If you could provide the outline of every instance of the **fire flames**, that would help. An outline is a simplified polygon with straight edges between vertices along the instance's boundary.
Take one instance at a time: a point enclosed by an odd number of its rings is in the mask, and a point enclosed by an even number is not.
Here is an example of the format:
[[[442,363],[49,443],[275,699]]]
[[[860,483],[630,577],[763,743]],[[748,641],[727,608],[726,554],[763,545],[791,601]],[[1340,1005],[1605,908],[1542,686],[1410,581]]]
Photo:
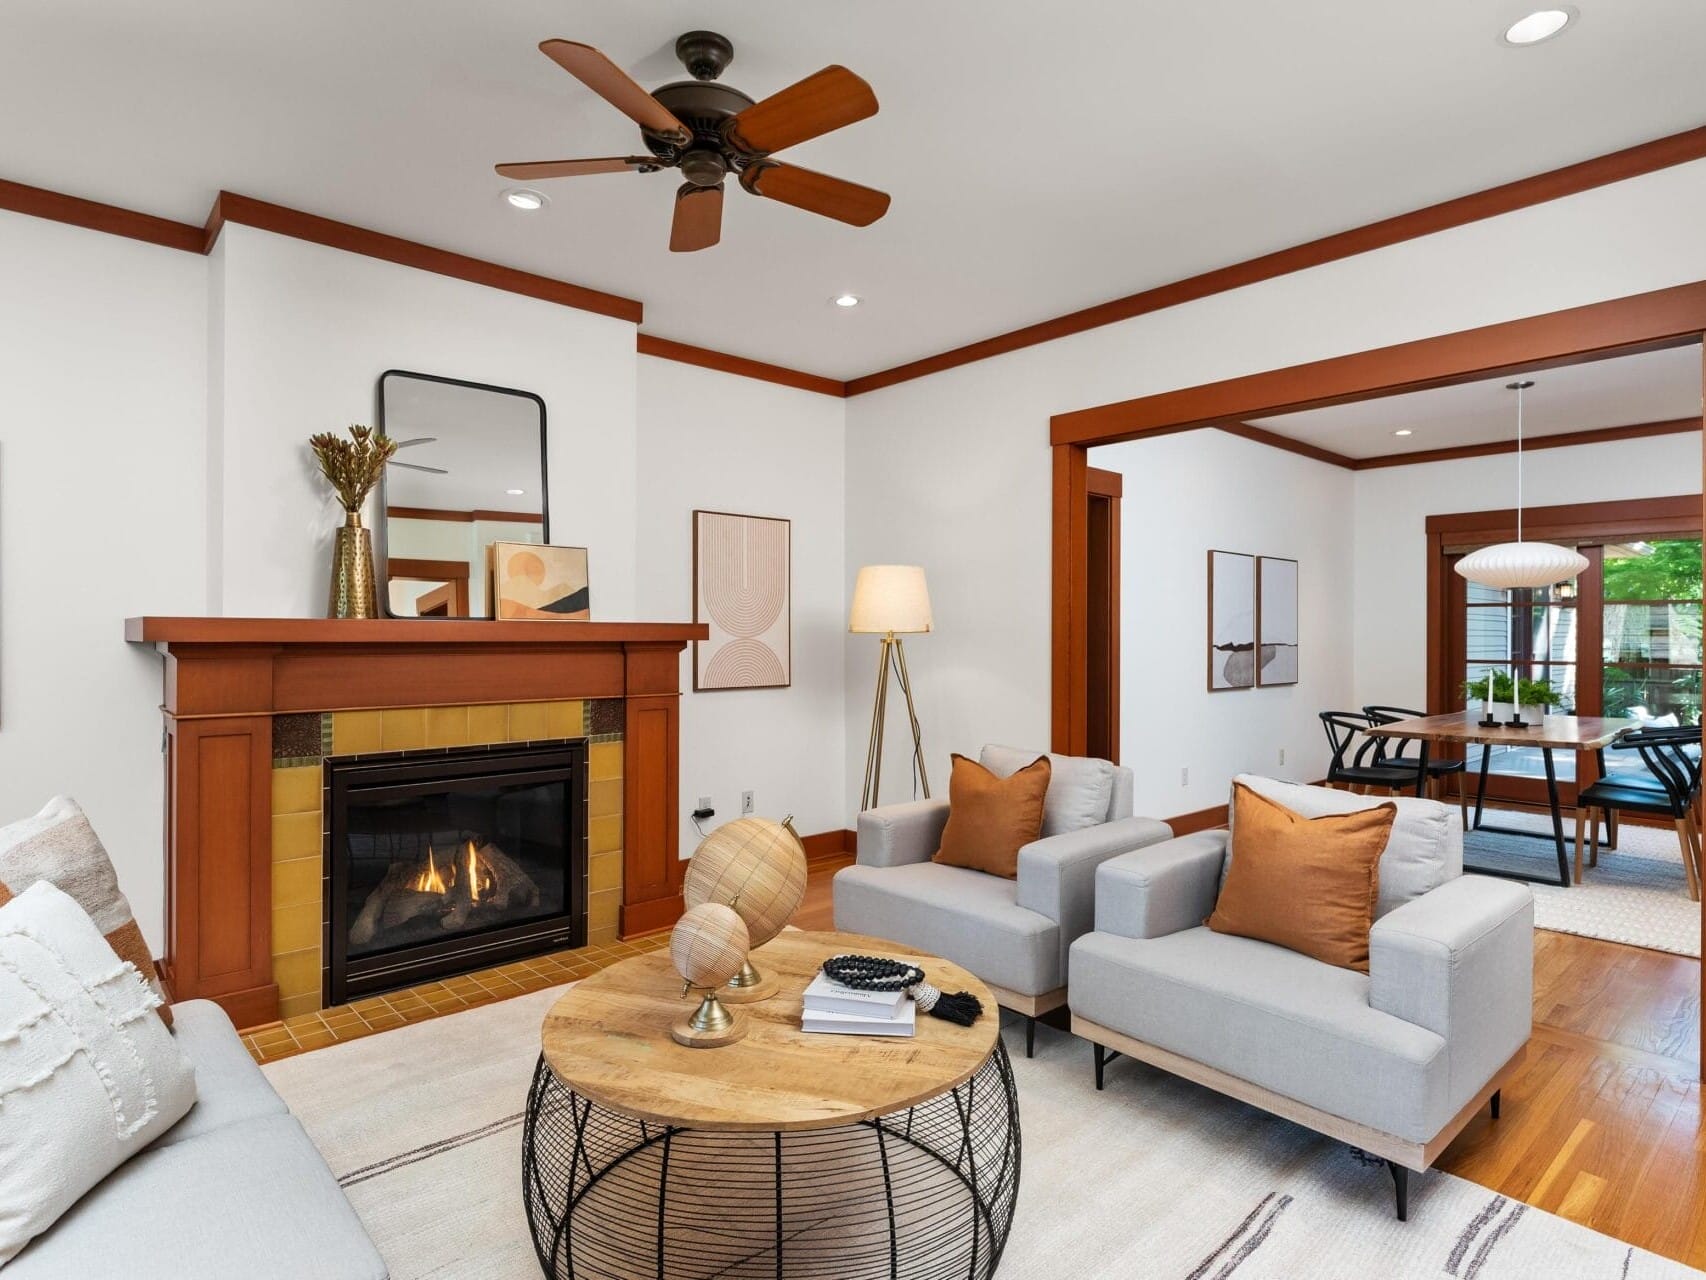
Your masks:
[[[434,850],[429,845],[429,853],[427,865],[419,874],[411,887],[418,892],[434,893],[442,895],[448,892],[449,885],[437,869]]]
[[[436,851],[429,845],[427,863],[409,886],[417,892],[446,895],[457,885],[459,878],[465,877],[470,902],[477,903],[494,888],[494,878],[487,861],[480,856],[473,841],[469,840],[465,846],[465,860],[459,868],[453,859],[442,872],[436,862]]]

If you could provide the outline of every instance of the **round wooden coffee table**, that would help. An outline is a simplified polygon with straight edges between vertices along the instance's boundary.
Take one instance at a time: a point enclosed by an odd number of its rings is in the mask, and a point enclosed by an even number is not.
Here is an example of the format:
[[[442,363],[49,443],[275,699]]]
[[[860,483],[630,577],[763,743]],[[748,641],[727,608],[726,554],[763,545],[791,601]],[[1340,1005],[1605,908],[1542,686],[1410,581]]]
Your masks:
[[[550,1278],[803,1277],[842,1279],[993,1276],[1008,1235],[1019,1184],[1020,1136],[1016,1094],[994,1000],[981,982],[959,966],[872,938],[828,932],[786,932],[755,952],[755,963],[781,980],[777,997],[738,1007],[749,1033],[735,1045],[701,1050],[675,1044],[668,1029],[693,1002],[662,951],[625,960],[575,985],[548,1012],[526,1115],[523,1150],[525,1203],[541,1267]],[[826,958],[843,951],[911,958],[941,990],[969,990],[983,1002],[985,1014],[969,1029],[920,1014],[912,1039],[809,1034],[800,1031],[801,993]]]

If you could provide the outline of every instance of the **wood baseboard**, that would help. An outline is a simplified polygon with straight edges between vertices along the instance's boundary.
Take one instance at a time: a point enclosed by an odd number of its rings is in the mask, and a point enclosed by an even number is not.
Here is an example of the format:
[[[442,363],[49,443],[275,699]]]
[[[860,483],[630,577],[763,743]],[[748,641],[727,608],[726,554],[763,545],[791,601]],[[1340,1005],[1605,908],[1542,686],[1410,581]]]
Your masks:
[[[837,860],[856,851],[856,834],[853,830],[841,829],[805,835],[800,838],[809,864],[817,864]]]
[[[1328,1113],[1202,1063],[1123,1034],[1073,1014],[1071,1028],[1073,1034],[1340,1141],[1418,1172],[1425,1171],[1522,1063],[1527,1046],[1520,1048],[1435,1136],[1420,1144]]]

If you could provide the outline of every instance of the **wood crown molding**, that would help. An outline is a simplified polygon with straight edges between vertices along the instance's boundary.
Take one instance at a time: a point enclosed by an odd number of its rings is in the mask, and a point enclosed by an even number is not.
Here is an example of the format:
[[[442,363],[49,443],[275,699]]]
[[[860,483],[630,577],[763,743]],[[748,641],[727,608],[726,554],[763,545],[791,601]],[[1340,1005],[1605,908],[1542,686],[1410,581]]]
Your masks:
[[[637,350],[639,354],[673,361],[840,398],[847,396],[847,384],[833,379],[772,364],[641,333],[637,335]]]
[[[190,252],[202,252],[203,229],[156,216],[23,184],[0,179],[0,209]]]
[[[847,394],[854,396],[1235,289],[1576,194],[1706,157],[1706,125],[1535,175],[1149,289],[849,381]]]
[[[1148,289],[882,371],[842,381],[648,335],[637,335],[640,353],[834,396],[854,396],[1241,287],[1604,186],[1706,157],[1706,125]],[[644,306],[640,302],[221,191],[203,228],[0,179],[0,208],[192,252],[209,253],[227,220],[641,324]]]
[[[314,243],[638,324],[644,319],[642,302],[426,245],[222,190],[216,199],[203,232],[203,252],[210,252],[225,224],[236,223]]]
[[[1349,470],[1361,470],[1425,464],[1514,453],[1517,447],[1514,439],[1356,458],[1302,442],[1246,422],[1219,424],[1214,428],[1243,438]],[[1702,430],[1702,418],[1694,417],[1589,429],[1525,438],[1524,451],[1578,446]]]

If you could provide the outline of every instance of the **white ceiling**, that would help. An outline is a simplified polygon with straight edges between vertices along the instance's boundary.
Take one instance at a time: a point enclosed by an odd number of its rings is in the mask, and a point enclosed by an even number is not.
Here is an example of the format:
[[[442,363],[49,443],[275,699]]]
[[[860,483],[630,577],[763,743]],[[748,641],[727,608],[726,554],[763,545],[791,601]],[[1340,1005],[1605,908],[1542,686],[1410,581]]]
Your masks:
[[[1496,379],[1397,395],[1368,401],[1251,420],[1252,424],[1351,458],[1408,453],[1455,446],[1512,441],[1515,437],[1516,396],[1506,387],[1518,378],[1508,375]],[[1702,346],[1692,343],[1681,347],[1523,374],[1536,383],[1524,393],[1524,434],[1528,437],[1695,417],[1702,413]],[[1399,428],[1413,432],[1407,437],[1393,435]]]
[[[1204,4],[1169,0],[1017,0],[703,1],[391,0],[148,0],[6,0],[0,21],[0,176],[199,224],[220,187],[643,300],[647,332],[840,377],[863,374],[1133,291],[1700,124],[1706,117],[1706,5],[1697,0],[1582,0],[1580,23],[1546,45],[1511,50],[1496,38],[1527,0],[1307,1]],[[535,49],[553,35],[595,43],[650,88],[684,74],[669,52],[676,34],[701,25],[723,31],[737,46],[726,80],[760,98],[833,61],[867,77],[882,104],[879,116],[790,151],[785,158],[892,192],[891,213],[860,231],[731,190],[722,245],[690,256],[666,251],[674,175],[611,175],[553,181],[548,211],[522,215],[501,204],[494,162],[635,151],[636,129]],[[850,313],[827,303],[845,289],[868,299]]]

